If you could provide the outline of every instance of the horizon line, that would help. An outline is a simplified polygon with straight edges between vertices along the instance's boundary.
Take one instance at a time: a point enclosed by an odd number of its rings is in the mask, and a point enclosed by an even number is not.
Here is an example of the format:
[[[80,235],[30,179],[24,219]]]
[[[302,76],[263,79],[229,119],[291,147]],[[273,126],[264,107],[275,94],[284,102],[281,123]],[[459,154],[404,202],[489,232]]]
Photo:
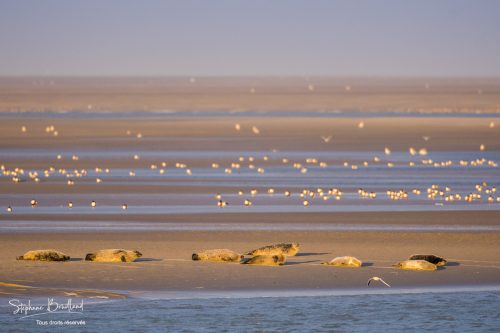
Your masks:
[[[310,78],[341,79],[345,78],[362,79],[418,79],[422,78],[429,79],[500,79],[500,74],[492,75],[406,75],[341,75],[329,74],[319,75],[313,74],[309,75],[291,74],[282,75],[274,74],[258,74],[254,75],[244,74],[232,74],[210,75],[182,74],[161,74],[157,75],[139,74],[128,75],[122,74],[105,74],[101,75],[93,74],[58,74],[54,75],[38,74],[5,75],[0,73],[0,79],[44,78],[80,78],[84,79],[89,78],[127,78],[131,79],[138,78],[156,78],[160,79],[169,78],[193,78],[197,79],[224,78],[301,78],[305,79]]]

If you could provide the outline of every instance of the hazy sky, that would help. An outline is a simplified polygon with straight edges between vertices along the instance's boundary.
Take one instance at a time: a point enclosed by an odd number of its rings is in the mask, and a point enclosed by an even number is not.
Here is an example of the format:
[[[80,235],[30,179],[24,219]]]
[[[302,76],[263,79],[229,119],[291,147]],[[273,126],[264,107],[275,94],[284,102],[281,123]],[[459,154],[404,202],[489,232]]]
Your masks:
[[[260,75],[388,75],[392,76],[423,75],[446,76],[451,75],[500,76],[500,1],[493,0],[363,1],[266,0],[260,1],[185,1],[104,1],[0,0],[0,75]]]

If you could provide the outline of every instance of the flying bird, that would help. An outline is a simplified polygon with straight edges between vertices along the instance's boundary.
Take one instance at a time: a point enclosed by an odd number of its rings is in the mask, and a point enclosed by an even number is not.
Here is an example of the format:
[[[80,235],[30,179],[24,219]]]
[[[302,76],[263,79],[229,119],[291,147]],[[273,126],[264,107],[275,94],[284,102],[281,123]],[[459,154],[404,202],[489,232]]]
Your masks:
[[[329,143],[331,141],[332,137],[331,135],[327,136],[321,136],[321,138],[325,143]]]
[[[388,287],[392,287],[381,278],[379,277],[373,277],[369,279],[367,283],[368,287],[370,285],[371,281],[379,281],[386,285]]]

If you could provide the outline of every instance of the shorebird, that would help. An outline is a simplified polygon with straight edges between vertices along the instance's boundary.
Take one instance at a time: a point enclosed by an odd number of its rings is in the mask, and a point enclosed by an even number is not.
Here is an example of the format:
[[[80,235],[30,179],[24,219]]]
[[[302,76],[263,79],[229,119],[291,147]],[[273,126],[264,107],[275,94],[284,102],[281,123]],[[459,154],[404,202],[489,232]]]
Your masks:
[[[303,203],[304,206],[309,206],[309,201],[308,200],[304,200]]]
[[[95,208],[97,204],[96,205],[96,201],[93,200],[91,203],[91,207],[94,208]]]
[[[485,149],[485,145],[483,144],[481,144],[479,148],[481,150],[479,151],[484,151]]]
[[[390,155],[391,154],[391,150],[387,147],[385,147],[384,152],[386,155]]]
[[[13,210],[11,206],[8,206],[6,209],[7,212],[11,213]]]
[[[255,135],[259,135],[260,133],[260,131],[258,127],[254,126],[252,127],[252,131]]]
[[[425,156],[429,153],[428,152],[426,148],[422,148],[420,149],[419,149],[418,153],[420,154],[418,155]]]
[[[244,206],[248,206],[247,207],[252,205],[252,202],[250,200],[246,199],[245,198],[244,205]]]
[[[358,123],[358,127],[359,129],[363,129],[365,125],[363,121],[362,121]]]
[[[373,277],[369,279],[367,283],[368,287],[370,285],[371,281],[379,281],[386,285],[388,287],[392,287],[381,278],[379,277]]]
[[[241,125],[238,123],[235,124],[235,129],[238,131],[242,130],[241,129]]]
[[[70,202],[68,202],[68,208],[71,208],[69,209],[73,208],[73,204],[70,200]]]
[[[124,203],[123,205],[122,203],[122,209],[125,210],[128,208],[128,205]]]
[[[229,204],[227,202],[220,200],[219,200],[217,204],[217,206],[223,208],[221,207],[225,207]]]
[[[33,199],[30,201],[30,203],[33,209],[34,208],[37,206],[38,203],[37,200]]]
[[[328,135],[330,136],[321,136],[321,138],[325,143],[329,143],[331,141],[332,137],[332,135]]]

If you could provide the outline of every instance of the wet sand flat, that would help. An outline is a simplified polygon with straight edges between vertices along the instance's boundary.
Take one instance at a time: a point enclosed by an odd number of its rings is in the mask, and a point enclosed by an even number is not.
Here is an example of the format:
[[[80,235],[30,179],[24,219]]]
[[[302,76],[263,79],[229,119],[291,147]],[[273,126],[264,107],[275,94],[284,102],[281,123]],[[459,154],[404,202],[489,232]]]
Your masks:
[[[496,285],[500,282],[499,241],[500,202],[496,201],[500,175],[497,164],[500,160],[500,124],[496,117],[434,116],[315,117],[268,114],[199,116],[176,114],[151,118],[112,113],[98,116],[51,114],[42,112],[37,114],[2,114],[0,118],[0,163],[8,171],[0,177],[0,282],[32,287],[22,293],[62,290],[169,291],[196,290],[285,290],[365,288],[368,278],[378,275],[395,287],[474,286]],[[192,262],[191,255],[194,251],[215,248],[228,248],[242,252],[275,242],[301,242],[301,255],[290,258],[284,267],[250,267],[245,265]],[[391,265],[418,252],[438,254],[450,260],[449,266],[434,272],[397,271]],[[141,261],[129,264],[103,264],[82,261],[86,254],[101,248],[137,249],[145,255]],[[55,248],[68,254],[74,259],[64,263],[17,262],[15,258],[30,249]],[[367,264],[359,269],[325,267],[319,263],[344,255],[356,256]],[[337,200],[333,194],[326,201],[320,193],[338,187],[344,194]],[[409,192],[405,200],[390,200],[387,191]],[[363,199],[359,194],[360,187],[376,194],[376,199]],[[428,199],[427,190],[436,185],[443,195]],[[409,147],[427,149],[426,154],[414,156],[409,153]],[[20,182],[15,182],[10,171],[23,168]],[[463,198],[473,192],[482,197],[467,203]],[[224,208],[217,207],[217,194],[230,205]],[[306,207],[300,194],[305,188],[310,204]],[[445,192],[461,198],[451,202],[445,200]],[[36,171],[40,177],[38,183],[27,175]],[[243,200],[249,198],[254,204],[245,208]],[[29,206],[32,199],[38,200],[35,208]],[[96,200],[98,206],[90,208],[91,200]],[[384,154],[384,147],[390,148],[391,154]],[[328,143],[321,137],[332,136]]]
[[[498,244],[500,237],[498,233],[388,232],[316,232],[312,231],[292,232],[284,230],[277,232],[200,232],[183,232],[125,233],[119,232],[91,234],[86,233],[0,234],[3,251],[0,255],[0,281],[33,285],[38,287],[142,291],[153,290],[163,291],[192,290],[312,289],[365,288],[367,280],[373,276],[380,276],[394,287],[465,286],[497,285],[500,280],[500,268]],[[257,267],[238,264],[224,263],[194,262],[190,258],[193,251],[212,248],[228,248],[242,252],[270,243],[283,241],[296,241],[301,243],[301,253],[295,257],[289,257],[286,265],[281,267]],[[414,253],[435,253],[448,258],[450,264],[434,272],[417,272],[396,270],[390,266]],[[115,264],[86,262],[82,260],[87,252],[96,249],[112,247],[138,249],[145,255],[140,262]],[[38,248],[56,248],[72,256],[72,261],[61,263],[48,263],[16,261],[15,256],[34,246]],[[353,255],[362,260],[366,265],[359,269],[327,267],[319,263],[344,255]]]

